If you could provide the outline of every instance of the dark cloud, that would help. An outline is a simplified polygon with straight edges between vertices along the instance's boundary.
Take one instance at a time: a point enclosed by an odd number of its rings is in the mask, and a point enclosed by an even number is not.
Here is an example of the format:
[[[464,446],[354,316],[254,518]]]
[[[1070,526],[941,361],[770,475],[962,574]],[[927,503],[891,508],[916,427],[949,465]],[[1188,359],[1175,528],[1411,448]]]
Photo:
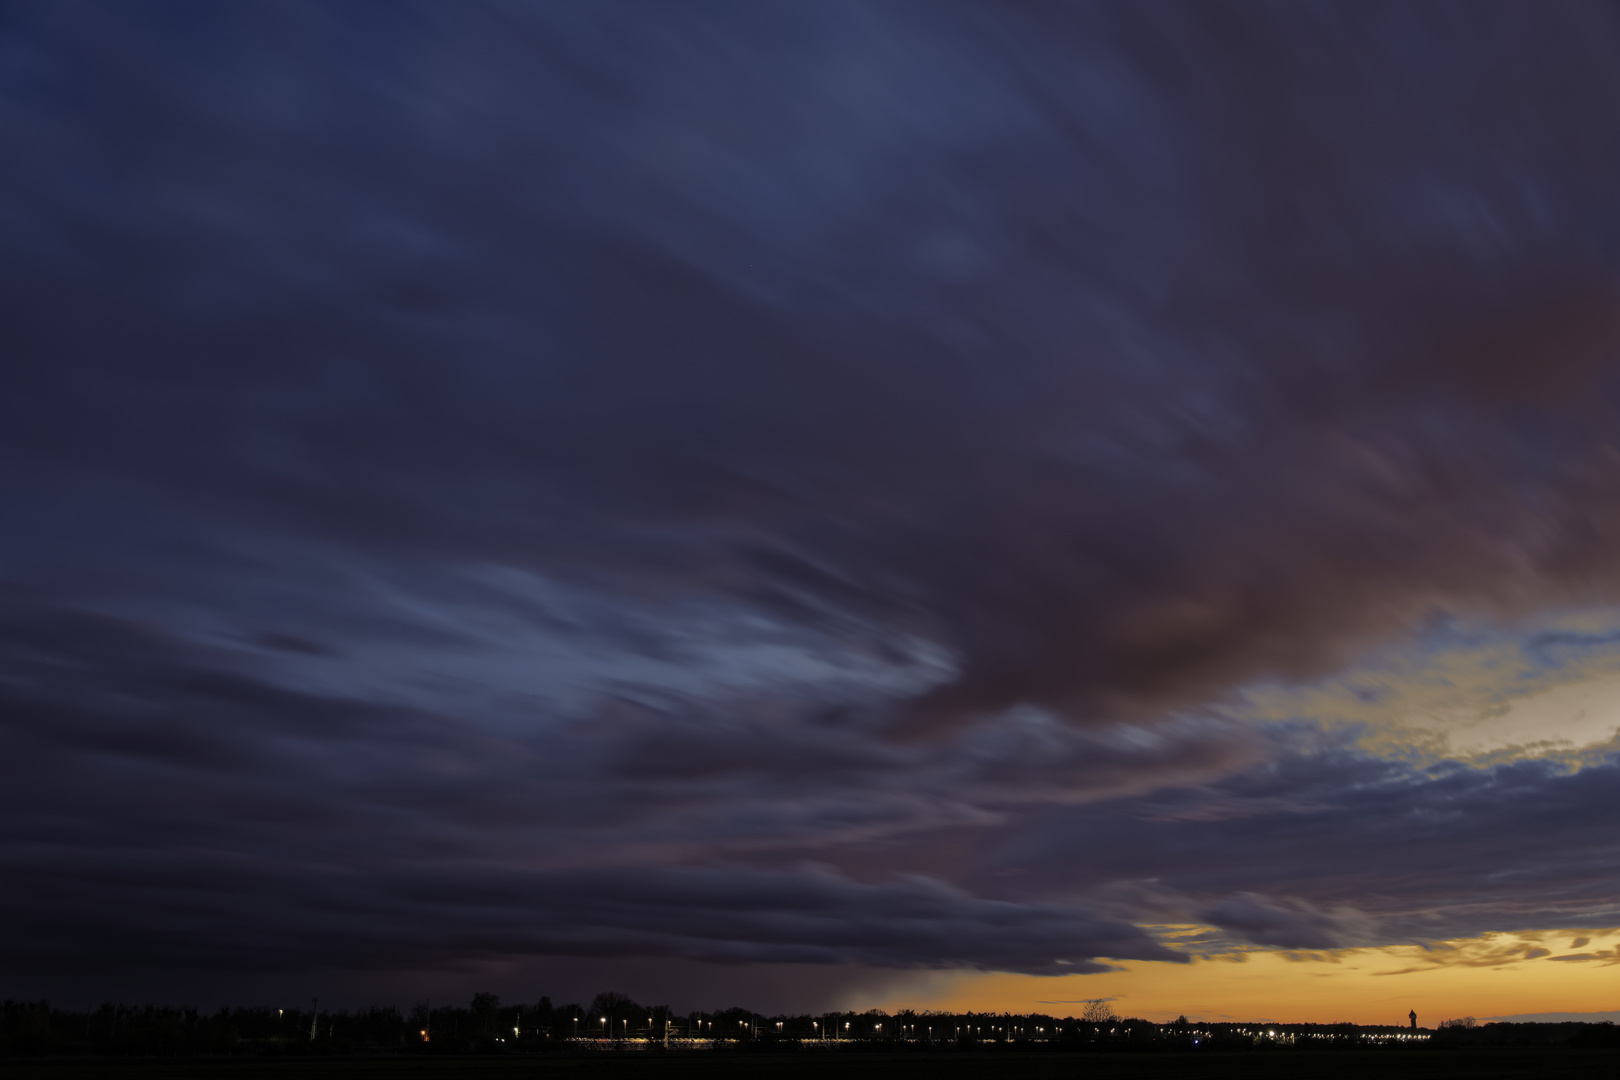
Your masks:
[[[864,885],[822,871],[770,872],[751,870],[648,868],[527,873],[454,862],[403,869],[307,862],[296,869],[241,855],[175,851],[106,854],[91,867],[79,859],[24,854],[9,860],[7,872],[32,885],[5,906],[12,934],[6,963],[23,968],[178,967],[247,971],[321,968],[432,970],[535,956],[680,958],[718,963],[834,964],[852,962],[878,968],[975,968],[1057,975],[1109,970],[1091,957],[1184,960],[1127,922],[1084,916],[1067,906],[983,900],[925,878]],[[241,899],[226,908],[217,903],[221,891]]]
[[[199,16],[194,30],[94,6],[74,17],[27,9],[11,36],[31,62],[9,108],[28,144],[10,186],[28,229],[11,248],[8,313],[25,382],[7,426],[15,467],[115,471],[245,520],[373,545],[730,590],[784,604],[854,609],[934,635],[962,658],[961,677],[925,701],[923,723],[1037,699],[1080,719],[1165,700],[1202,698],[1245,676],[1311,674],[1437,602],[1515,602],[1521,589],[1606,565],[1603,514],[1615,485],[1604,412],[1582,407],[1617,345],[1606,159],[1589,138],[1615,77],[1587,8],[1539,19],[1499,7],[1487,18],[1381,10],[1339,20],[1278,11],[1049,14],[940,9],[660,15],[609,8],[568,20],[495,9],[371,18],[300,9]],[[377,38],[362,61],[349,42]]]
[[[272,631],[265,631],[252,640],[257,644],[268,649],[315,655],[335,655],[332,651],[318,642],[296,635]]]
[[[1356,921],[1354,912],[1326,913],[1294,898],[1275,898],[1240,892],[1198,913],[1201,921],[1240,935],[1248,941],[1290,949],[1321,949],[1356,943],[1356,938],[1345,924]]]
[[[139,966],[281,971],[321,967],[423,970],[529,956],[666,957],[717,962],[973,968],[1052,973],[1106,970],[1091,958],[1179,959],[1126,920],[1088,915],[1071,905],[986,899],[915,874],[862,883],[816,867],[765,868],[642,864],[592,866],[591,853],[546,840],[550,830],[578,830],[621,860],[652,813],[680,812],[678,796],[638,808],[634,789],[607,792],[616,771],[568,779],[590,756],[579,749],[548,770],[544,745],[532,739],[498,740],[443,718],[280,690],[203,664],[205,653],[116,621],[38,611],[9,628],[7,654],[32,653],[78,677],[43,680],[15,661],[3,710],[9,745],[5,840],[7,875],[30,886],[7,895],[7,961],[21,968]],[[523,867],[521,855],[581,862],[569,870]],[[828,758],[804,765],[832,786],[843,763]],[[766,749],[745,765],[775,782]],[[130,663],[122,669],[98,662],[110,650]],[[667,774],[676,784],[694,777],[678,767]]]
[[[994,880],[997,864],[1035,868],[1019,885],[1023,895],[1069,894],[1137,883],[1120,895],[1169,921],[1189,916],[1231,931],[1238,939],[1289,948],[1321,948],[1431,939],[1506,930],[1613,925],[1620,918],[1615,889],[1616,764],[1612,746],[1605,757],[1578,770],[1554,760],[1520,761],[1481,769],[1449,761],[1428,768],[1345,752],[1320,752],[1283,759],[1204,788],[1165,793],[1084,811],[1051,811],[974,872],[982,880]]]
[[[1606,769],[1531,763],[1431,771],[1222,712],[1249,683],[1312,680],[1452,613],[1495,619],[1615,600],[1620,222],[1614,203],[1620,24],[1600,5],[966,5],[230,6],[11,5],[0,19],[0,319],[8,333],[0,428],[8,528],[0,533],[0,673],[14,864],[64,911],[94,940],[164,940],[163,919],[192,926],[193,954],[295,966],[348,939],[356,964],[418,964],[497,952],[1039,970],[1154,949],[1129,923],[1158,912],[1208,920],[1251,941],[1298,948],[1602,910]],[[1555,632],[1528,650],[1549,662],[1613,644],[1601,634]],[[655,913],[683,895],[693,926],[676,934]],[[521,902],[549,911],[558,932],[523,930]],[[752,898],[749,918],[725,916],[727,890]],[[417,896],[434,872],[450,893]]]

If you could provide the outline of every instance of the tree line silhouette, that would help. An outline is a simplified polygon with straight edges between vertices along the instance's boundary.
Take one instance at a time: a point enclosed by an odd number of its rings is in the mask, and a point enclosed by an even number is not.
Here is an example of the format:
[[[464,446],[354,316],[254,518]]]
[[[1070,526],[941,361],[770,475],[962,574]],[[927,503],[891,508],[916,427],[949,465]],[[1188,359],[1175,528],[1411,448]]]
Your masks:
[[[624,994],[599,993],[590,1004],[503,1004],[495,994],[477,993],[466,1007],[420,1002],[406,1012],[392,1006],[329,1010],[312,1000],[308,1007],[222,1008],[209,1014],[194,1008],[108,1004],[82,1011],[54,1008],[46,1001],[0,1004],[0,1056],[69,1055],[130,1056],[218,1055],[513,1054],[622,1049],[657,1052],[689,1049],[904,1052],[955,1051],[1251,1051],[1322,1048],[1488,1045],[1620,1047],[1613,1024],[1479,1024],[1448,1020],[1435,1030],[1410,1030],[1402,1025],[1211,1023],[1180,1018],[1168,1024],[1117,1016],[1106,1001],[1085,1002],[1080,1017],[1037,1014],[866,1011],[769,1016],[741,1008],[676,1014],[667,1005],[641,1005]]]

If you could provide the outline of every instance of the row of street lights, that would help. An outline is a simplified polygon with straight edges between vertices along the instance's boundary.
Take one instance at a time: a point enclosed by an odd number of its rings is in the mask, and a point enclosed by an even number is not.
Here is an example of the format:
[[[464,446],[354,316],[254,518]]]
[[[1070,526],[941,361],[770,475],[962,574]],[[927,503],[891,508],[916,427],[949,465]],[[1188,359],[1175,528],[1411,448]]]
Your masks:
[[[630,1039],[629,1020],[613,1021],[607,1017],[599,1017],[602,1037]],[[990,1038],[1029,1038],[1028,1027],[991,1026],[988,1030]],[[688,1037],[702,1033],[713,1039],[714,1021],[699,1019],[688,1021],[696,1027],[688,1032]],[[968,1025],[965,1030],[970,1038],[978,1038],[981,1042],[987,1036],[984,1025]],[[916,1024],[897,1024],[902,1038],[917,1039]],[[819,1020],[812,1020],[812,1027],[816,1038],[825,1039],[827,1035]],[[749,1033],[758,1034],[748,1021],[738,1020],[739,1034]],[[672,1034],[674,1022],[666,1018],[662,1035],[666,1041]],[[580,1038],[580,1017],[573,1016],[573,1038]],[[647,1020],[647,1038],[654,1038],[654,1018],[649,1016]],[[925,1039],[933,1042],[935,1029],[930,1025],[925,1028]],[[843,1038],[851,1038],[851,1022],[843,1023]],[[1047,1039],[1044,1026],[1036,1026],[1037,1039]],[[775,1021],[777,1035],[784,1034],[785,1021]],[[873,1036],[881,1037],[883,1023],[875,1022]],[[953,1030],[953,1037],[960,1040],[964,1029],[958,1024]],[[429,1031],[424,1029],[418,1033],[423,1043],[429,1040]],[[520,1027],[513,1026],[513,1037],[521,1037]],[[1262,1033],[1274,1037],[1275,1031]],[[615,1031],[614,1023],[621,1026]]]
[[[970,1038],[1022,1038],[1029,1037],[1028,1028],[1023,1026],[990,1025],[987,1032],[985,1025],[968,1025],[965,1030]],[[617,1034],[621,1038],[629,1038],[629,1019],[614,1021],[607,1017],[600,1017],[601,1031],[604,1037],[615,1038],[615,1025],[622,1025]],[[687,1035],[705,1034],[710,1038],[714,1037],[714,1021],[698,1018],[690,1021],[696,1028]],[[900,1023],[896,1026],[902,1038],[917,1038],[916,1025]],[[814,1036],[825,1039],[829,1029],[823,1029],[819,1020],[812,1020]],[[738,1020],[739,1034],[753,1031],[748,1021]],[[852,1029],[850,1021],[844,1021],[842,1036],[849,1039]],[[579,1038],[580,1018],[575,1015],[572,1019],[574,1026],[574,1037]],[[647,1017],[647,1037],[653,1037],[654,1018]],[[667,1039],[671,1033],[672,1021],[665,1019],[663,1036]],[[881,1038],[883,1022],[874,1022],[873,1035]],[[1036,1038],[1046,1038],[1045,1026],[1035,1026]],[[931,1042],[934,1037],[933,1025],[925,1027],[925,1038]],[[964,1029],[959,1025],[953,1029],[953,1037],[960,1040]],[[775,1021],[777,1035],[784,1034],[784,1021]]]

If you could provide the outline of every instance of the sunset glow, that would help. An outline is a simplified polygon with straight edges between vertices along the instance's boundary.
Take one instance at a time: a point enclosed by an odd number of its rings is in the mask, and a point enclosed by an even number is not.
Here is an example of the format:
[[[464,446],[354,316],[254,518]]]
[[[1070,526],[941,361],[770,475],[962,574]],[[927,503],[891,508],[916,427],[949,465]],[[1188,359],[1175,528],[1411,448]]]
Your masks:
[[[1592,2],[756,0],[14,0],[0,14],[0,1038],[153,1052],[187,1010],[239,1005],[195,1040],[340,1049],[432,1041],[431,1055],[575,1039],[664,1041],[666,1021],[739,1040],[854,1008],[1073,1013],[1102,1000],[1124,1017],[1383,1023],[1620,1012],[1620,64],[1620,7]],[[143,1034],[117,1035],[129,1002],[156,1002]],[[1191,1034],[1127,1028],[1159,1050]],[[1089,1048],[1100,1017],[1064,1029]]]
[[[1426,1027],[1446,1019],[1473,1016],[1481,1020],[1526,1015],[1620,1013],[1620,995],[1615,982],[1620,929],[1550,933],[1499,934],[1427,944],[1313,952],[1253,950],[1195,960],[1189,965],[1125,962],[1117,972],[1061,979],[996,974],[934,976],[881,996],[854,998],[850,1007],[935,1009],[944,1011],[1033,1012],[1073,1016],[1088,999],[1108,998],[1118,1013],[1163,1022],[1184,1014],[1188,1019],[1405,1025],[1408,1010],[1415,1010]]]

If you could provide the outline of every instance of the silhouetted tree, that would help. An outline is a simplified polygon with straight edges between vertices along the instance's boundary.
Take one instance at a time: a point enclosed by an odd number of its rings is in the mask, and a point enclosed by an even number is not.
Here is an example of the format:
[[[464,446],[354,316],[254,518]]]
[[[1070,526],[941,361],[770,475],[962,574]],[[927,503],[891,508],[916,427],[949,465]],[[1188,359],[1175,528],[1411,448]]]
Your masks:
[[[1087,1022],[1095,1024],[1110,1024],[1118,1021],[1118,1017],[1111,1005],[1109,999],[1100,998],[1086,1001],[1081,1018]]]
[[[499,1015],[500,1001],[497,995],[490,993],[478,993],[473,996],[470,1006],[471,1020],[471,1033],[474,1038],[492,1041],[500,1034]]]

